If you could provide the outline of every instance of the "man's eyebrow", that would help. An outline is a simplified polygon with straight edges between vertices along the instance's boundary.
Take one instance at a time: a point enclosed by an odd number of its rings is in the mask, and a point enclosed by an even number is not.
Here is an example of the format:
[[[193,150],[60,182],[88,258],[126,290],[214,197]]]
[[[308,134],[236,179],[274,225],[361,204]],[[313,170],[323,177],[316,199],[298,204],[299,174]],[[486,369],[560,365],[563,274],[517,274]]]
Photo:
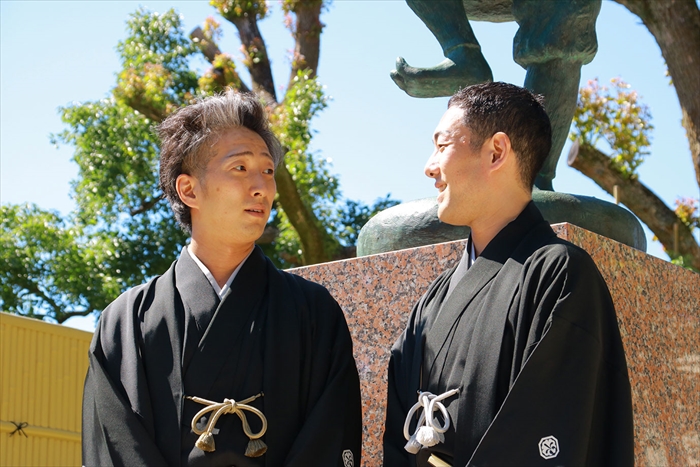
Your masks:
[[[255,155],[252,151],[248,150],[244,150],[246,151],[242,151],[229,154],[224,157],[228,159],[233,157],[246,156],[253,156]],[[263,151],[262,155],[272,158],[271,154],[267,151]]]
[[[437,140],[439,136],[443,136],[447,134],[448,133],[442,130],[439,130],[435,132],[433,136],[433,141],[435,141]]]

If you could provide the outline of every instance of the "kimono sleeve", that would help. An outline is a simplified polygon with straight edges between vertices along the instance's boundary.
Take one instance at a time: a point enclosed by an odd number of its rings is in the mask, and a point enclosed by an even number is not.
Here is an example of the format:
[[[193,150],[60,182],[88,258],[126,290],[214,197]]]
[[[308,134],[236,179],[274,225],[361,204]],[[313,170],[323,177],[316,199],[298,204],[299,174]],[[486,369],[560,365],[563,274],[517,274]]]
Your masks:
[[[548,292],[554,297],[544,297],[542,303],[554,303],[549,309],[536,312],[545,315],[544,333],[523,365],[494,420],[481,440],[468,465],[473,466],[546,465],[633,465],[633,434],[631,393],[624,353],[612,301],[606,285],[589,256],[583,251],[571,250],[560,275],[561,287],[551,287]]]
[[[133,300],[127,300],[122,296],[103,312],[98,329],[94,335],[89,354],[89,367],[84,388],[82,422],[82,453],[84,466],[159,466],[167,464],[154,442],[152,423],[148,421],[149,415],[137,412],[148,412],[150,407],[142,364],[140,360],[135,333],[137,329],[130,318]]]
[[[361,466],[362,412],[360,394],[359,378],[354,358],[351,336],[342,311],[337,303],[326,290],[320,287],[314,287],[311,294],[306,293],[309,305],[316,322],[311,351],[312,365],[312,379],[309,393],[310,397],[304,422],[288,454],[285,465],[302,467],[314,465],[333,466]]]

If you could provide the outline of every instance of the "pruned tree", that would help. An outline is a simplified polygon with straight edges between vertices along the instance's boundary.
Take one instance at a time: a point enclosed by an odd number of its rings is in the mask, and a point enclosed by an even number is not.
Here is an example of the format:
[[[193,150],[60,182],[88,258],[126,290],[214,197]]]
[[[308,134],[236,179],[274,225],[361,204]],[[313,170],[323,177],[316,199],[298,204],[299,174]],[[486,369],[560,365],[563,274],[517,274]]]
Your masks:
[[[700,97],[700,8],[696,0],[614,0],[640,18],[642,22],[654,37],[661,50],[678,97],[682,112],[682,124],[686,131],[697,182],[700,186]]]
[[[617,125],[620,129],[617,136],[622,136],[617,148],[612,148],[614,154],[605,154],[598,150],[593,143],[595,124],[586,127],[585,118],[590,117],[592,122],[605,113],[600,107],[600,95],[592,99],[590,90],[583,88],[574,123],[576,127],[573,139],[580,139],[579,144],[574,145],[569,157],[569,164],[583,173],[612,195],[616,186],[621,201],[645,223],[660,241],[673,261],[700,271],[700,249],[694,233],[699,229],[698,212],[700,208],[700,200],[689,197],[677,198],[675,210],[669,207],[638,179],[634,170],[643,157],[646,145],[634,146],[641,141],[634,141],[634,131],[644,134],[650,127],[636,129],[621,119],[622,113],[613,118],[602,116],[604,124],[611,128]],[[700,188],[700,93],[700,8],[695,0],[614,0],[639,17],[655,39],[666,62],[667,70],[678,97],[682,113],[682,125],[685,129],[697,182]],[[618,108],[625,103],[618,102],[628,98],[636,105],[637,93],[626,93],[619,89],[618,97],[608,95],[606,103],[617,103]],[[640,122],[648,124],[648,116],[641,115]]]
[[[53,142],[73,145],[79,173],[72,187],[77,210],[65,219],[34,206],[2,206],[1,254],[6,265],[0,271],[0,309],[28,316],[48,318],[61,322],[72,316],[88,314],[101,309],[124,290],[166,270],[186,241],[159,189],[158,172],[159,147],[153,127],[171,113],[196,98],[229,88],[255,92],[268,108],[273,128],[288,153],[276,173],[277,191],[272,218],[258,243],[280,267],[298,266],[353,256],[357,232],[371,215],[396,203],[388,197],[378,199],[373,206],[341,198],[338,179],[331,172],[327,161],[310,151],[311,121],[328,103],[317,80],[323,0],[286,0],[281,4],[295,43],[287,86],[282,92],[275,86],[267,48],[257,24],[269,14],[265,1],[233,0],[211,0],[211,5],[237,29],[242,44],[243,62],[250,75],[250,83],[243,82],[232,56],[221,51],[218,44],[223,28],[212,18],[186,36],[175,10],[158,15],[139,8],[127,22],[127,38],[116,46],[122,63],[115,86],[106,98],[95,102],[75,103],[60,110],[67,129],[52,137]],[[192,68],[192,58],[201,53],[211,65],[201,76]]]
[[[648,142],[644,141],[650,128],[649,115],[637,114],[638,122],[634,122],[624,111],[637,106],[637,93],[624,91],[619,83],[612,83],[619,89],[617,96],[603,95],[606,90],[595,84],[581,90],[579,105],[574,121],[575,129],[573,139],[578,140],[569,155],[569,164],[590,178],[611,195],[617,192],[620,200],[645,223],[659,240],[672,261],[700,272],[700,248],[694,234],[700,227],[698,220],[700,200],[690,197],[676,199],[676,206],[673,210],[640,181],[635,172],[636,167],[643,159]],[[681,106],[682,118],[681,123],[685,129],[697,183],[700,188],[700,98],[700,38],[700,8],[695,0],[614,0],[640,18],[659,46]],[[613,154],[606,154],[597,149],[594,140],[607,131],[604,137],[610,145]]]
[[[698,215],[698,201],[691,198],[681,198],[676,201],[676,209],[672,209],[648,187],[640,181],[636,170],[649,153],[650,134],[653,129],[649,109],[641,103],[638,95],[628,84],[617,78],[612,80],[612,89],[599,85],[598,80],[592,80],[580,90],[579,99],[574,118],[574,129],[570,137],[574,140],[567,163],[593,180],[602,188],[625,205],[645,223],[662,244],[667,254],[675,263],[700,271],[700,246],[693,233],[700,228],[700,221]],[[598,148],[601,142],[606,143],[609,153],[605,153]]]

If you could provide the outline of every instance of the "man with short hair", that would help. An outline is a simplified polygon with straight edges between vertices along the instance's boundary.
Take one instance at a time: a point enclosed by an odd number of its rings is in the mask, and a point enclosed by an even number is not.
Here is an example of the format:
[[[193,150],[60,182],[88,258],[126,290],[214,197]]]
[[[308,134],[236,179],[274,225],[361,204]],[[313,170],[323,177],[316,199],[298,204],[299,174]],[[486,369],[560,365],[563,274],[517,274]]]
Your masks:
[[[359,380],[352,352],[352,342],[342,311],[324,287],[278,270],[254,243],[265,229],[276,190],[274,173],[284,154],[268,125],[263,107],[254,95],[227,91],[176,111],[157,128],[161,141],[160,184],[180,224],[192,237],[176,262],[162,275],[124,293],[104,310],[90,349],[90,363],[83,400],[83,465],[203,465],[269,466],[360,465],[361,419]]]
[[[440,275],[413,309],[406,328],[392,349],[389,371],[388,401],[384,443],[384,466],[579,465],[632,465],[634,461],[631,394],[624,352],[612,302],[607,286],[589,255],[580,248],[558,238],[530,199],[533,182],[550,149],[551,128],[540,99],[525,89],[505,83],[485,83],[461,89],[451,99],[433,137],[435,149],[424,170],[436,182],[439,219],[444,222],[472,228],[461,263]]]

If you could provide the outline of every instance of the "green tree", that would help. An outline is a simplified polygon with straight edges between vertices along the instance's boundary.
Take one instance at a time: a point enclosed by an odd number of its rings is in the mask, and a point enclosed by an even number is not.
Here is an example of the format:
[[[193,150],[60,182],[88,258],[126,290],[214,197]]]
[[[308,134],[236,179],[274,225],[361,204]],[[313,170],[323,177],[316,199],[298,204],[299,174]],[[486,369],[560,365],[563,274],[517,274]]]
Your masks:
[[[649,154],[650,137],[653,130],[650,111],[641,101],[636,92],[626,83],[619,78],[611,79],[611,87],[600,85],[597,79],[589,81],[587,85],[580,89],[578,102],[573,122],[574,128],[570,136],[575,142],[569,156],[569,164],[593,180],[602,188],[613,195],[639,217],[652,231],[674,263],[696,270],[700,270],[700,246],[694,234],[700,230],[700,221],[698,215],[698,200],[690,198],[678,198],[674,209],[668,206],[650,189],[640,181],[636,170]],[[602,145],[607,149],[606,153],[597,148]]]
[[[68,129],[51,137],[55,143],[74,145],[79,174],[72,187],[77,209],[66,219],[33,206],[2,206],[2,258],[7,266],[0,272],[0,306],[3,310],[34,317],[46,317],[61,322],[72,316],[85,315],[101,309],[124,290],[166,270],[186,241],[159,189],[157,172],[159,149],[153,126],[185,104],[228,87],[255,92],[268,108],[272,126],[287,152],[276,174],[278,190],[271,219],[259,243],[279,267],[293,267],[354,256],[354,244],[360,227],[376,212],[397,203],[387,196],[371,206],[342,198],[338,182],[325,160],[310,152],[311,121],[328,103],[316,78],[322,25],[320,18],[324,3],[320,0],[286,0],[281,4],[295,43],[287,87],[278,99],[265,43],[257,24],[269,14],[265,1],[211,0],[211,5],[238,30],[250,83],[242,80],[230,55],[221,52],[217,44],[223,33],[219,23],[211,17],[187,37],[174,10],[159,15],[140,8],[127,20],[127,37],[116,46],[122,63],[116,82],[108,97],[99,101],[73,104],[60,110]],[[197,54],[202,54],[212,67],[199,75],[191,65]]]
[[[636,115],[625,115],[627,108],[645,109],[638,103],[636,93],[613,83],[617,90],[617,96],[597,85],[585,87],[581,90],[573,137],[577,140],[569,159],[569,164],[589,177],[610,194],[617,192],[620,200],[651,229],[673,262],[700,271],[700,248],[696,236],[699,229],[698,221],[699,199],[683,197],[676,200],[674,209],[668,206],[638,179],[634,169],[643,159],[649,141],[644,141],[650,130],[648,110]],[[700,8],[696,0],[614,0],[637,16],[655,39],[666,62],[668,74],[676,91],[683,116],[681,124],[685,129],[697,183],[700,188],[700,81]],[[608,143],[611,153],[607,155],[596,148],[595,139],[602,136]]]

